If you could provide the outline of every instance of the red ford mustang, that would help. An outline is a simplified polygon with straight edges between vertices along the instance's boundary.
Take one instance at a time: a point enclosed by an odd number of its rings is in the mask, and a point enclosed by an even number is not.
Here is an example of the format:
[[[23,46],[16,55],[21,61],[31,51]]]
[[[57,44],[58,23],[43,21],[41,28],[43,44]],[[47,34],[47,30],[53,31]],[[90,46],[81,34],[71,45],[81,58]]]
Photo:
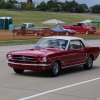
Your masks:
[[[34,47],[34,48],[23,50],[18,50],[9,52],[7,55],[6,54],[8,66],[12,67],[15,72],[17,73],[21,73],[25,70],[29,70],[38,71],[48,70],[50,74],[50,75],[55,76],[59,75],[60,72],[62,68],[65,68],[70,66],[83,65],[84,69],[91,69],[93,65],[93,61],[97,59],[100,53],[100,48],[98,47],[91,47],[86,44],[85,40],[82,39],[82,38],[67,36],[53,36],[49,37],[45,37],[39,40]]]

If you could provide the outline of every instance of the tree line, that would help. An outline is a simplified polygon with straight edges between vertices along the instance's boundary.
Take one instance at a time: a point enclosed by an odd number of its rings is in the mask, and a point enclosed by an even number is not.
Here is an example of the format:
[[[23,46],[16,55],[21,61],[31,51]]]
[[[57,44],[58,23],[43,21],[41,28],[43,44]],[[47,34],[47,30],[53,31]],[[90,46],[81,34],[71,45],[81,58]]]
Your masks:
[[[69,1],[65,0],[65,2],[61,2],[58,0],[50,0],[46,2],[44,1],[40,2],[37,6],[35,3],[35,2],[28,4],[26,3],[28,2],[19,2],[16,0],[0,0],[0,9],[11,9],[15,10],[13,9],[18,10],[27,10],[38,11],[42,11],[57,12],[62,12],[77,13],[95,13],[100,14],[100,9],[99,11],[100,7],[100,4],[95,5],[91,7],[89,7],[84,3],[85,4],[80,4],[75,1],[76,0]],[[18,4],[22,6],[14,6],[14,4]]]

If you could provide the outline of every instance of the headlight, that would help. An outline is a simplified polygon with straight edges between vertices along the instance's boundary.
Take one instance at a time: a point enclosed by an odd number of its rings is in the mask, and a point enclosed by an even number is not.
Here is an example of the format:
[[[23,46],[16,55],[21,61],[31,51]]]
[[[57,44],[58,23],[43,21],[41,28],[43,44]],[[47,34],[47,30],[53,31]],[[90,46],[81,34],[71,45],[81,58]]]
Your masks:
[[[46,56],[45,58],[44,56],[42,59],[42,62],[46,62],[47,60]]]
[[[93,28],[90,28],[91,31]]]
[[[12,59],[12,55],[8,54],[7,57],[8,59]]]

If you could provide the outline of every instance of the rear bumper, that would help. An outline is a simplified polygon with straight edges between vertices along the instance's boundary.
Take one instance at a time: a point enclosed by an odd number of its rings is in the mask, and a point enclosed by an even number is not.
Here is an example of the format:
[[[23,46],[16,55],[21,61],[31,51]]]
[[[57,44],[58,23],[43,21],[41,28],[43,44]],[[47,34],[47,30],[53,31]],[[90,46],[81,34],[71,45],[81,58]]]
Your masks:
[[[97,31],[95,30],[89,30],[90,33],[95,33]]]

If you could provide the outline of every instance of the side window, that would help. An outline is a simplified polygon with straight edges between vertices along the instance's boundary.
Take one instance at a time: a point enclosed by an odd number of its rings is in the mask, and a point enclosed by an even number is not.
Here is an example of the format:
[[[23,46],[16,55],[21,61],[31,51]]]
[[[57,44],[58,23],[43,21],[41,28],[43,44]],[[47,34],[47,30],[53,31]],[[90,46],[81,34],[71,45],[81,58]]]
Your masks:
[[[74,23],[73,26],[78,26],[78,23]]]
[[[58,39],[59,43],[61,47],[61,48],[65,50],[68,42],[69,41],[65,40]]]
[[[74,40],[70,41],[69,45],[68,50],[79,49],[83,48],[84,46],[81,40]]]
[[[82,26],[82,24],[80,23],[78,23],[78,26]]]

